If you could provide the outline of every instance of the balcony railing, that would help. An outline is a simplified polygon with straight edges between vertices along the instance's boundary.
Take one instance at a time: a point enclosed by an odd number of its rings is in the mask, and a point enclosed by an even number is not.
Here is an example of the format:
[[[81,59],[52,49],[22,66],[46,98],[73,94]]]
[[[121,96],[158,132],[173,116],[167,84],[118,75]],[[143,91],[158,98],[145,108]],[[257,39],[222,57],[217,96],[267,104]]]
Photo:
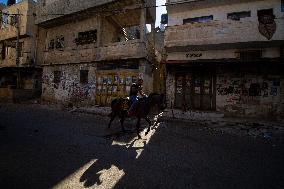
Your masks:
[[[280,41],[284,41],[284,23],[282,19],[276,19],[276,30],[272,38],[269,40],[259,32],[259,25],[258,21],[213,21],[206,23],[198,23],[167,27],[165,35],[165,46],[168,47],[196,46],[216,45],[221,44],[227,44],[242,43],[255,42]]]
[[[73,49],[53,50],[45,51],[44,64],[63,64],[72,63],[89,62],[107,60],[115,60],[133,58],[139,58],[146,57],[147,53],[145,43],[141,42],[138,40],[132,40],[134,41],[120,42],[111,44],[107,46],[93,48],[81,49]]]

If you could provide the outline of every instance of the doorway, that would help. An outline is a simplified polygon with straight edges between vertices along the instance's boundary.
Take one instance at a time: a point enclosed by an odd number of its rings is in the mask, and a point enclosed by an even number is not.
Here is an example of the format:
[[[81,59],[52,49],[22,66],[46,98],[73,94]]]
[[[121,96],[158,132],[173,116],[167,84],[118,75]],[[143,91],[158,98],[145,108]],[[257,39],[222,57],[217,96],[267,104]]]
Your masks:
[[[215,73],[208,71],[194,71],[186,73],[176,73],[176,81],[175,102],[175,107],[185,110],[194,110],[211,111],[216,109],[215,90]]]

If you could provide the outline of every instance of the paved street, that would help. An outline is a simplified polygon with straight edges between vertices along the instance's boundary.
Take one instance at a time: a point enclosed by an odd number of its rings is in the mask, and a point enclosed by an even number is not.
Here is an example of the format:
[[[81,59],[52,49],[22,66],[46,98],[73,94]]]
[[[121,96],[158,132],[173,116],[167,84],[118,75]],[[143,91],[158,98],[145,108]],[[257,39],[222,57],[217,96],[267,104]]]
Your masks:
[[[118,120],[114,122],[112,129],[106,129],[108,118],[87,114],[72,113],[42,105],[23,105],[1,104],[0,111],[0,187],[9,189],[18,188],[40,189],[51,188],[179,188],[242,188],[254,188],[261,189],[284,188],[284,151],[283,136],[279,134],[269,140],[263,137],[242,136],[216,129],[209,129],[196,123],[186,123],[169,121],[160,123],[145,137],[143,132],[143,140],[137,140],[132,121],[126,123],[128,133],[121,133]]]

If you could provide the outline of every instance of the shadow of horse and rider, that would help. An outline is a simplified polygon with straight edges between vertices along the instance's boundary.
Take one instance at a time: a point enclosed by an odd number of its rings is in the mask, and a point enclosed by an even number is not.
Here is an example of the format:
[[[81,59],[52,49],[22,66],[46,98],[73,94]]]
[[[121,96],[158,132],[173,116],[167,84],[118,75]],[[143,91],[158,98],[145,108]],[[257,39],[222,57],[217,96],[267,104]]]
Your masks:
[[[90,187],[94,185],[99,186],[103,183],[101,176],[105,170],[109,170],[114,166],[120,170],[124,170],[126,172],[131,169],[131,165],[135,164],[137,160],[137,151],[145,149],[147,139],[145,140],[141,140],[140,130],[141,124],[141,119],[145,119],[148,123],[148,127],[145,136],[150,132],[151,126],[153,127],[156,125],[152,125],[150,118],[150,113],[156,112],[158,114],[166,108],[165,103],[165,94],[152,93],[148,96],[144,95],[142,98],[138,98],[138,95],[135,92],[134,96],[137,97],[137,102],[136,103],[131,100],[131,96],[124,98],[118,98],[114,99],[111,103],[111,113],[109,114],[110,120],[108,126],[109,129],[116,116],[120,119],[120,123],[122,132],[104,136],[110,144],[106,146],[108,153],[102,153],[98,159],[88,168],[80,178],[80,182],[83,182],[85,187]],[[139,139],[134,139],[131,131],[130,132],[125,129],[124,123],[127,118],[133,118],[137,119],[136,124],[136,132]],[[123,145],[119,144],[114,144],[113,142],[117,143],[120,139]],[[125,132],[126,133],[130,133],[132,134],[124,136]],[[128,111],[131,109],[131,117]]]

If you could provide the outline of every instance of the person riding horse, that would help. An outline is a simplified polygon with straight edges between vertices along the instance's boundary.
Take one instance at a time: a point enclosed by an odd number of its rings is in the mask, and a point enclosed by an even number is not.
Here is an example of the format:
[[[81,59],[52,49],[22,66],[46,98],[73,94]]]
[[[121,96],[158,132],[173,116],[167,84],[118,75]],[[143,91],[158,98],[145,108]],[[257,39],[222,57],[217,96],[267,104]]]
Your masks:
[[[147,95],[143,92],[143,79],[139,78],[137,83],[133,83],[130,89],[130,101],[131,105],[128,111],[128,116],[133,116],[134,112],[133,110],[134,110],[140,98],[141,99],[143,98]]]

